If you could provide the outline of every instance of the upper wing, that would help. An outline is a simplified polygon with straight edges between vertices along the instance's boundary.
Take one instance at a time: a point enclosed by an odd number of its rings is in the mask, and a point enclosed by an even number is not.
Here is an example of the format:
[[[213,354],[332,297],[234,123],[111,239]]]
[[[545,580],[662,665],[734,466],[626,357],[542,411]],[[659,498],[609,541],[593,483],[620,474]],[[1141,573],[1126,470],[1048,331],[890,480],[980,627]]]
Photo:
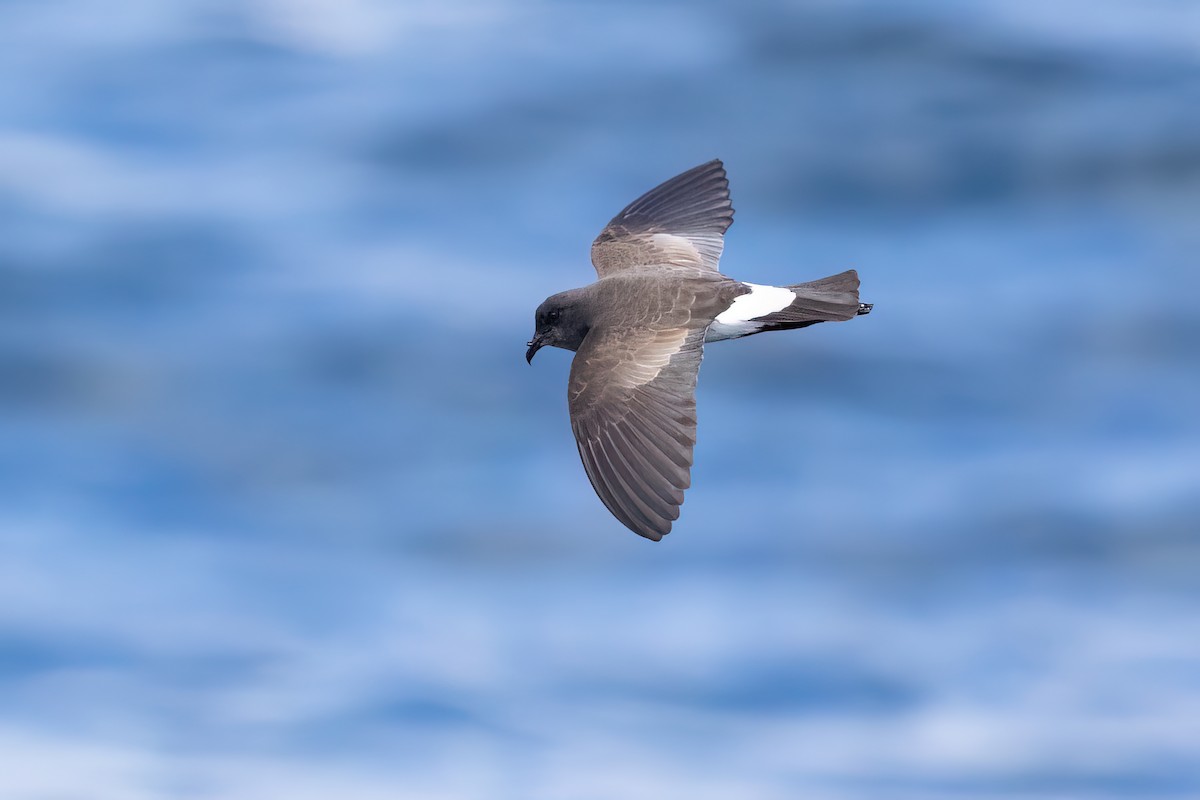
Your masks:
[[[669,532],[689,485],[696,426],[694,393],[702,354],[704,327],[684,325],[680,327],[591,332],[573,359],[569,383],[569,405],[572,426],[585,470],[599,497],[618,520],[638,534],[656,541]]]
[[[725,170],[720,160],[713,160],[674,177],[638,198],[613,219],[593,242],[590,256],[600,278],[634,267],[661,265],[689,266],[716,271],[723,248],[723,235],[734,219]]]

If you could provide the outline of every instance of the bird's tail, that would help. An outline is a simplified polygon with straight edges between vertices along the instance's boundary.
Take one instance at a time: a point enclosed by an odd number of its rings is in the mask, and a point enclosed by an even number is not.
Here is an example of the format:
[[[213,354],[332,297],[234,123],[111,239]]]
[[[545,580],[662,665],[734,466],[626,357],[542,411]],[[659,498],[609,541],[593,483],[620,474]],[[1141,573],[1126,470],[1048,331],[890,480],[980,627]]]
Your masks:
[[[861,303],[859,299],[859,279],[856,270],[848,270],[839,274],[808,282],[785,287],[796,295],[796,299],[787,307],[771,314],[763,320],[778,328],[797,328],[825,321],[843,321],[871,311],[872,304]]]

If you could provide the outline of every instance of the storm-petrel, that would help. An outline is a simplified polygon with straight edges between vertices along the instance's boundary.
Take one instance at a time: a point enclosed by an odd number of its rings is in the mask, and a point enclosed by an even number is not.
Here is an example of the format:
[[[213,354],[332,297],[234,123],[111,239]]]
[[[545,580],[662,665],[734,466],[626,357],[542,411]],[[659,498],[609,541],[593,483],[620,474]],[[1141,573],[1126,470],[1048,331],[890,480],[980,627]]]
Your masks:
[[[590,256],[600,280],[547,298],[536,310],[534,338],[528,343],[527,362],[546,344],[575,351],[568,384],[569,415],[584,468],[598,496],[617,519],[640,536],[657,541],[670,531],[689,484],[696,430],[695,389],[704,343],[852,318],[870,312],[872,305],[858,302],[859,277],[854,269],[811,282],[779,287],[740,282],[718,272],[724,234],[734,219],[723,162],[714,160],[673,177],[632,202],[611,221],[593,242]]]

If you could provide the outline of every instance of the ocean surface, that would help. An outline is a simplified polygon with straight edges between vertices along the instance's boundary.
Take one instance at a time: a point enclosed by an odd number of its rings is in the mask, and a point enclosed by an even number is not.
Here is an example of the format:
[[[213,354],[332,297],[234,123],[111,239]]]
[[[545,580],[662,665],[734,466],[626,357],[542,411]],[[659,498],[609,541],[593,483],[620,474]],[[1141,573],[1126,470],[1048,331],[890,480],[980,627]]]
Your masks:
[[[4,800],[367,800],[1200,798],[1200,12],[1195,3],[1091,1],[632,2],[301,0],[7,0],[0,8],[0,791]],[[723,270],[743,281],[793,283],[856,267],[870,317],[709,346],[699,382],[700,427],[692,489],[673,534],[657,545],[627,532],[599,503],[579,466],[564,403],[570,353],[548,349],[525,365],[535,306],[548,294],[593,281],[587,246],[612,214],[658,181],[716,156],[726,161],[738,216],[726,239]]]

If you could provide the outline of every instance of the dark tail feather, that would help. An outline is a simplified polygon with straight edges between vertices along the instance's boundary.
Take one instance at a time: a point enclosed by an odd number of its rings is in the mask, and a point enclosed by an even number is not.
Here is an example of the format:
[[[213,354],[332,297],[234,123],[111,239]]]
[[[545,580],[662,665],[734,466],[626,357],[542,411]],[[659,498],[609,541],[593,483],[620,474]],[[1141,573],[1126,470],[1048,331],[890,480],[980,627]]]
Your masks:
[[[858,290],[860,283],[856,270],[848,270],[841,273],[813,281],[785,287],[796,294],[796,300],[789,306],[762,319],[779,328],[797,328],[825,321],[844,321],[861,314],[869,313],[872,305],[860,303]]]

